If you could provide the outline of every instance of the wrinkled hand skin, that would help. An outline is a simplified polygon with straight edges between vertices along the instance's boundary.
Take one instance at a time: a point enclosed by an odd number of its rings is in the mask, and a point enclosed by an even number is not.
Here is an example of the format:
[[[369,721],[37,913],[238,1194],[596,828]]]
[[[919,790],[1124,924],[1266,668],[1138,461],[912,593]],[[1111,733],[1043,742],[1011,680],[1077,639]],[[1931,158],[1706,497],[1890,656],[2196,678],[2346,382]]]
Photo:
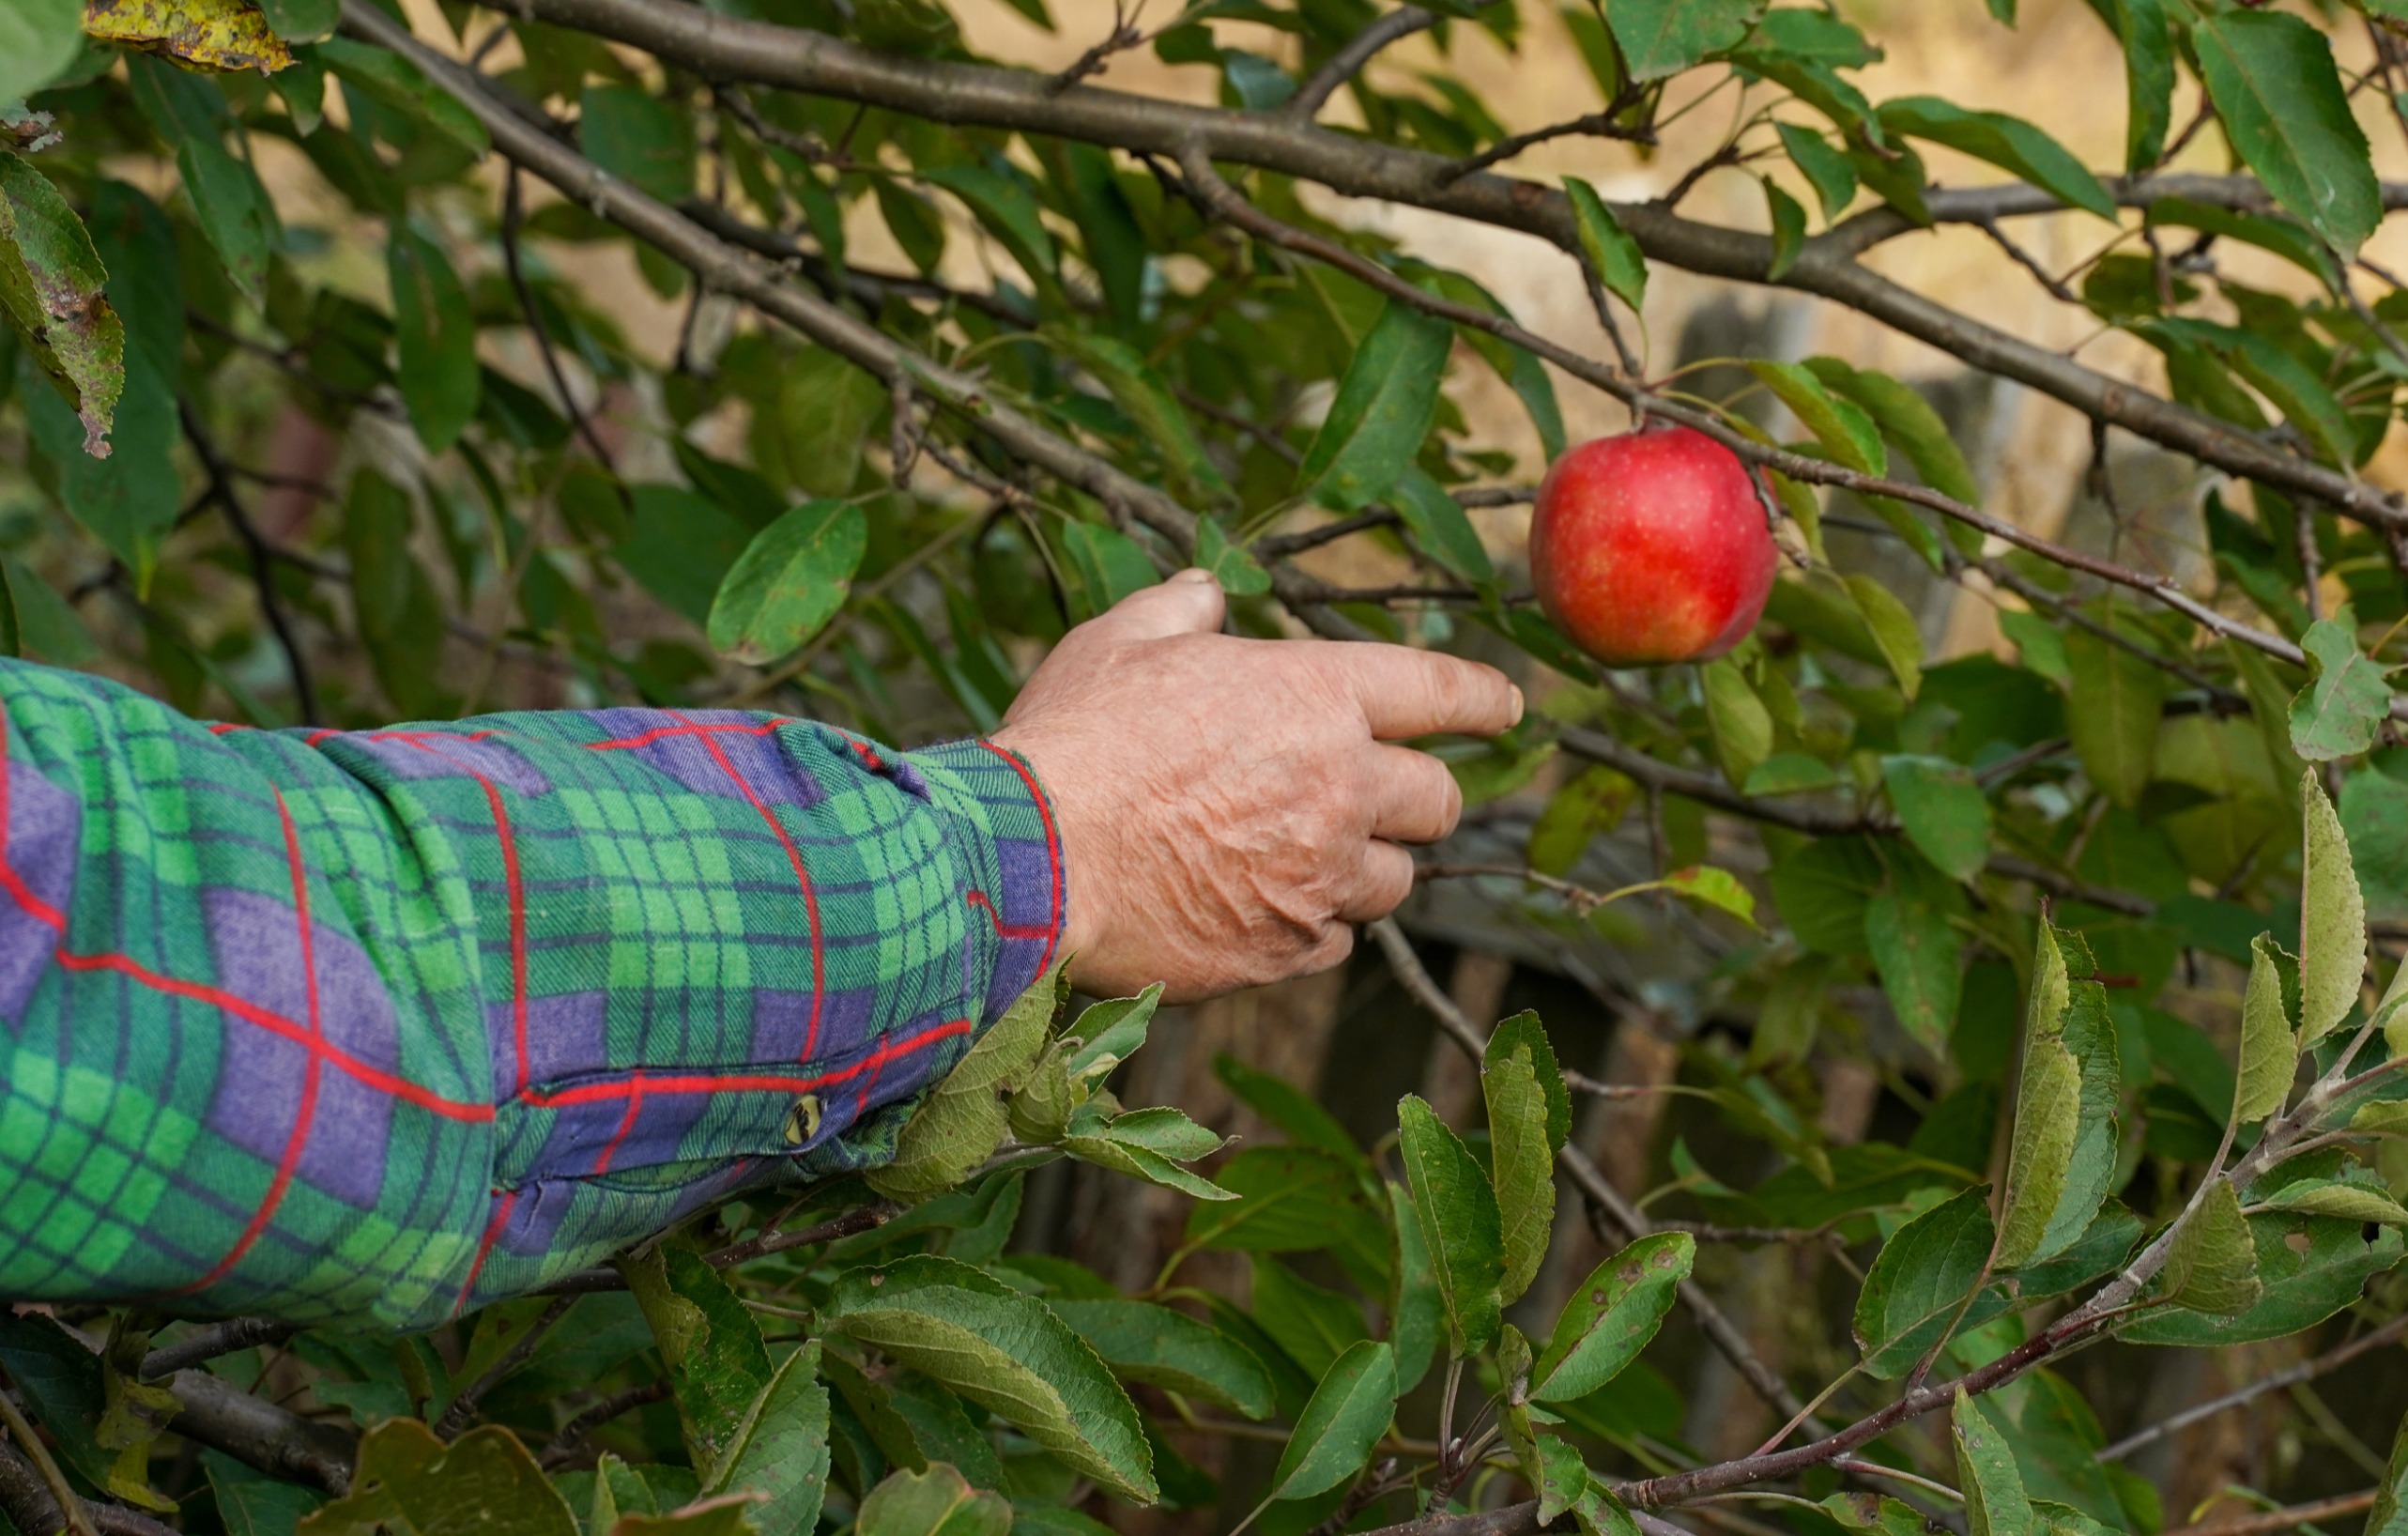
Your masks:
[[[1210,575],[1193,569],[1133,596],[1066,636],[1023,689],[993,740],[1025,756],[1054,802],[1069,892],[1064,945],[1075,983],[1092,994],[1123,996],[1159,979],[1173,1000],[1191,1000],[1320,971],[1349,955],[1354,925],[1386,915],[1411,892],[1414,862],[1403,845],[1434,841],[1453,830],[1463,806],[1453,777],[1435,758],[1387,743],[1436,732],[1491,734],[1519,720],[1523,699],[1500,671],[1453,657],[1388,645],[1242,638],[1219,634],[1225,600]]]

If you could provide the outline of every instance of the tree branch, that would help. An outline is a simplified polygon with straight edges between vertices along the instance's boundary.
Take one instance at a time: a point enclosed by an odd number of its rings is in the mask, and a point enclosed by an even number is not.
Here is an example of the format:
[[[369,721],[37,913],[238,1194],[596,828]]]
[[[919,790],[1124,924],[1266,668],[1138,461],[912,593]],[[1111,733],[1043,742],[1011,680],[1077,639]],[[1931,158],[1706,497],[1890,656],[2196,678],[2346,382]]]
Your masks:
[[[1485,172],[1449,178],[1450,160],[1266,114],[1235,113],[1080,84],[1054,95],[1043,76],[1016,69],[892,57],[826,36],[650,0],[526,0],[536,16],[635,46],[713,81],[744,82],[860,101],[943,123],[981,126],[1076,139],[1136,152],[1175,156],[1188,150],[1318,182],[1346,195],[1385,199],[1539,235],[1570,253],[1578,249],[1567,200],[1554,189]],[[2408,508],[2391,494],[1929,300],[1857,264],[1853,254],[1884,236],[1852,223],[1808,241],[1779,284],[1834,300],[1956,356],[1972,367],[2027,384],[2092,415],[2232,473],[2324,501],[2370,526],[2408,523]],[[1612,211],[1651,259],[1705,275],[1762,284],[1774,256],[1771,238],[1690,221],[1658,207],[1616,204]],[[2237,204],[2243,194],[2237,178],[2111,178],[2120,203],[2203,191]],[[2053,210],[2057,202],[2021,188],[1978,189],[1988,215]],[[1955,218],[1976,216],[1977,207],[1929,194]],[[2408,189],[2385,187],[2385,201],[2408,206]]]
[[[216,1358],[261,1345],[281,1343],[301,1330],[298,1325],[267,1318],[246,1316],[210,1325],[173,1343],[151,1350],[141,1362],[140,1374],[145,1380],[159,1379]]]
[[[2096,1459],[2103,1462],[2118,1461],[2158,1440],[2232,1407],[2248,1403],[2261,1395],[2316,1378],[2369,1352],[2394,1344],[2408,1334],[2408,1314],[2404,1314],[2324,1354],[2272,1374],[2144,1428],[2097,1452]]]
[[[103,1536],[176,1536],[170,1528],[146,1513],[117,1504],[79,1498],[62,1484],[54,1486],[45,1482],[44,1473],[13,1449],[0,1445],[0,1511],[23,1536],[54,1536],[72,1526],[77,1531]],[[62,1513],[62,1498],[71,1509],[71,1513]]]
[[[1415,5],[1404,5],[1370,23],[1329,57],[1277,112],[1277,115],[1308,126],[1333,95],[1358,73],[1381,51],[1395,42],[1434,26],[1439,18],[1434,13]]]

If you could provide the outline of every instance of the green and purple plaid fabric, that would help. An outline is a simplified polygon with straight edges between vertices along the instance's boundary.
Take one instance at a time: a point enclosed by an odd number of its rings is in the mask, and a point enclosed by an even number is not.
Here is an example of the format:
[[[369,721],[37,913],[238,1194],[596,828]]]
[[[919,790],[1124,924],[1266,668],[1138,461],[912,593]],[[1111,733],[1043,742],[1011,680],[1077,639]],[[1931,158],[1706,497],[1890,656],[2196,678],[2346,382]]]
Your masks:
[[[1058,840],[1035,781],[1020,760],[978,741],[896,754],[830,727],[750,714],[627,709],[512,714],[371,732],[269,731],[200,725],[130,689],[84,675],[0,659],[0,1299],[152,1299],[183,1311],[423,1326],[578,1267],[749,1185],[826,1175],[882,1160],[913,1101],[1051,960],[1065,900]]]

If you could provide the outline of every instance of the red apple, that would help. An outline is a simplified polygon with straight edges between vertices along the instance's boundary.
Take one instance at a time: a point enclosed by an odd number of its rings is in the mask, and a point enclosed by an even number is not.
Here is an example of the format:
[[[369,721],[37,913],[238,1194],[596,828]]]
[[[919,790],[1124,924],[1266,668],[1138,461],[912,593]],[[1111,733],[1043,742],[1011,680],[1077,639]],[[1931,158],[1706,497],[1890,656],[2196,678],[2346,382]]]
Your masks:
[[[1761,614],[1775,576],[1778,555],[1754,476],[1729,450],[1694,429],[1661,422],[1630,434],[1581,443],[1555,462],[1539,489],[1528,552],[1538,600],[1551,622],[1586,653],[1613,668],[1702,660],[1724,654],[1749,633]]]

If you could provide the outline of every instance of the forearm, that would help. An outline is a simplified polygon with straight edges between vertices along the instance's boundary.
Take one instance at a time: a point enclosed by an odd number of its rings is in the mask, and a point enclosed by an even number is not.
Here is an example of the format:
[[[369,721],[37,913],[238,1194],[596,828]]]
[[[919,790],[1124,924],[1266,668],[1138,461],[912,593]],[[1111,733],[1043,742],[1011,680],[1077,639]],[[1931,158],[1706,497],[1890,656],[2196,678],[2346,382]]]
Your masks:
[[[943,1071],[1051,957],[1065,897],[1050,815],[1022,764],[978,743],[896,756],[828,729],[762,716],[626,711],[495,716],[439,727],[352,734],[208,730],[122,688],[19,664],[0,664],[8,731],[0,945],[0,1297],[175,1298],[192,1310],[361,1316],[421,1325],[591,1260],[749,1181],[837,1171],[881,1157],[908,1097]]]

